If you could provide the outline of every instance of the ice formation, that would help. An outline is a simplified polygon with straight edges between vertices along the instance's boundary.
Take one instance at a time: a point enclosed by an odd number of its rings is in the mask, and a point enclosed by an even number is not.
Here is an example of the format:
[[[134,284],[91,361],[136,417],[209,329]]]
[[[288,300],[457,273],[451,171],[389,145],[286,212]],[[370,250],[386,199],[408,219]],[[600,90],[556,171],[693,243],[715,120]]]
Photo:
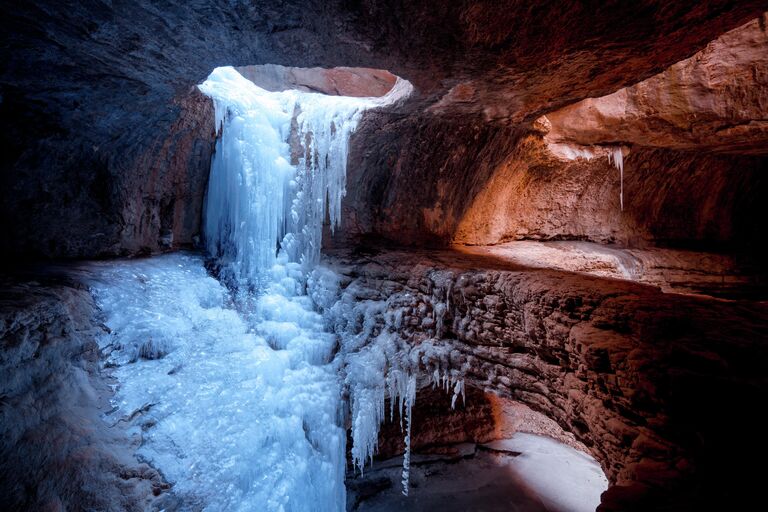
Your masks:
[[[266,92],[229,67],[216,69],[199,88],[213,99],[218,140],[207,191],[204,227],[205,241],[223,283],[207,275],[201,256],[171,255],[144,260],[92,265],[92,289],[111,332],[101,341],[118,382],[114,409],[104,419],[128,426],[141,442],[138,454],[166,477],[184,509],[206,510],[329,511],[345,509],[345,434],[342,401],[342,358],[337,355],[337,336],[329,332],[312,299],[304,293],[307,274],[319,259],[322,226],[328,212],[332,228],[338,224],[345,185],[348,141],[364,110],[392,102],[410,93],[410,83],[399,80],[389,94],[380,98],[333,97],[296,91]],[[325,295],[337,293],[330,279]]]
[[[379,98],[364,98],[333,96],[289,90],[281,92],[269,92],[256,86],[231,67],[222,67],[215,70],[199,88],[214,100],[216,131],[222,131],[213,160],[205,208],[205,235],[207,248],[220,264],[222,277],[238,287],[260,286],[264,271],[275,265],[278,248],[285,253],[289,261],[300,263],[305,271],[311,270],[319,260],[323,222],[327,211],[332,229],[339,225],[341,213],[341,201],[346,191],[346,171],[349,137],[356,127],[364,110],[392,103],[408,95],[413,87],[408,82],[399,78],[389,94]]]
[[[451,307],[454,277],[451,272],[434,271],[430,283],[431,293],[418,298],[424,302],[424,309],[418,315],[431,326],[432,337],[415,343],[410,337],[412,333],[403,320],[412,307],[413,297],[394,294],[385,299],[355,300],[356,284],[351,284],[341,292],[338,274],[321,265],[313,271],[308,281],[308,293],[322,310],[330,326],[342,339],[340,353],[345,371],[345,384],[348,391],[351,408],[352,445],[351,452],[354,466],[362,472],[376,453],[379,427],[385,420],[393,421],[397,410],[404,433],[405,451],[403,459],[402,492],[407,496],[408,490],[411,438],[411,413],[416,401],[417,391],[420,386],[433,385],[453,394],[452,405],[456,405],[459,395],[464,402],[464,367],[451,368],[450,359],[452,348],[449,342],[441,339],[444,321]],[[388,399],[390,407],[388,412],[384,406]]]
[[[264,273],[280,259],[299,266],[305,274],[316,267],[320,256],[323,223],[327,213],[332,231],[339,224],[345,187],[349,137],[355,129],[364,110],[394,102],[410,94],[412,86],[400,78],[388,94],[380,98],[333,97],[295,91],[267,92],[244,78],[232,68],[217,68],[199,88],[215,100],[216,130],[222,132],[213,163],[207,196],[205,233],[208,250],[218,262],[222,279],[238,290],[238,297],[262,288],[272,279]],[[373,456],[379,425],[384,418],[384,395],[360,391],[352,397],[353,433],[353,459],[360,465]],[[376,366],[370,360],[380,360],[382,356],[374,348],[348,360],[342,357],[347,386],[357,390],[367,389],[359,383],[376,377],[367,373]],[[386,365],[380,368],[390,387],[390,398],[400,398],[400,411],[406,410],[409,418],[415,395],[415,383],[406,372],[388,371]],[[404,487],[407,491],[407,462],[404,471]]]
[[[345,432],[342,419],[339,359],[333,357],[336,337],[324,331],[323,319],[313,308],[309,298],[295,293],[298,265],[283,261],[271,269],[271,283],[253,302],[249,316],[234,310],[229,291],[207,273],[200,256],[176,254],[141,260],[92,264],[92,289],[111,332],[101,342],[118,383],[114,401],[115,409],[105,416],[110,425],[125,425],[141,444],[138,454],[161,472],[173,486],[172,491],[181,501],[183,510],[232,511],[286,511],[343,510],[345,501],[344,476]]]
[[[609,147],[608,158],[609,163],[613,162],[614,166],[619,170],[620,174],[620,208],[623,212],[623,175],[624,167],[622,147],[621,146]]]

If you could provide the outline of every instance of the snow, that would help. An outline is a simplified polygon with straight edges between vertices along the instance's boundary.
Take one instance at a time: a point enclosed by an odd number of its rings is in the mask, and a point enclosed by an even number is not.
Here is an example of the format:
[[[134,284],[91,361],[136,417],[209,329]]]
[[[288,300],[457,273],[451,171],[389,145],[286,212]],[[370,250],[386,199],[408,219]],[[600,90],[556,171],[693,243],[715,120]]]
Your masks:
[[[491,449],[522,453],[514,458],[511,466],[519,482],[536,494],[548,510],[555,512],[592,512],[599,506],[601,493],[607,489],[609,483],[598,463],[590,456],[550,438],[519,432],[507,440],[500,440],[484,445]]]
[[[590,160],[598,156],[599,150],[592,147],[566,143],[558,143],[548,142],[547,146],[550,152],[560,159],[572,161],[580,158]]]
[[[500,511],[593,512],[600,503],[601,493],[606,490],[608,483],[598,463],[592,457],[546,437],[518,432],[510,438],[479,446],[468,444],[460,446],[457,454],[447,456],[427,455],[415,456],[411,477],[414,483],[407,498],[403,497],[394,486],[375,495],[359,496],[360,502],[356,510],[370,512],[439,510],[443,512],[461,512],[469,510]],[[374,466],[368,477],[369,481],[396,480],[396,469],[385,461]]]

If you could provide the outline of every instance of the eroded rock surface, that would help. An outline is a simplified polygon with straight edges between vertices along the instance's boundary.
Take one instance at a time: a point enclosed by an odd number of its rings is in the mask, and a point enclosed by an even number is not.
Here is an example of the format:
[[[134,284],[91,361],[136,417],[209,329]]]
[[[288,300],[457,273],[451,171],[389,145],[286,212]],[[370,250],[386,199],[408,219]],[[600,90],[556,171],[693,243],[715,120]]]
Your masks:
[[[309,92],[314,92],[330,95],[361,97],[377,97],[384,96],[395,84],[397,77],[387,71],[367,68],[355,68],[341,67],[328,69],[324,68],[294,68],[270,64],[264,65],[246,66],[237,68],[238,72],[261,88],[270,91],[281,91],[289,89],[294,89]]]
[[[754,442],[760,435],[760,426],[747,419],[754,404],[763,403],[768,396],[766,357],[763,335],[768,331],[768,310],[764,303],[732,302],[663,293],[653,287],[562,272],[537,270],[533,272],[491,258],[459,257],[453,253],[418,253],[386,252],[348,259],[337,255],[348,277],[340,301],[347,304],[378,303],[385,307],[354,308],[336,318],[336,328],[346,333],[392,333],[404,351],[415,350],[426,342],[446,347],[447,360],[438,362],[462,373],[468,384],[520,401],[550,417],[586,445],[601,464],[612,485],[603,497],[602,510],[707,509],[713,507],[727,507],[757,499],[753,476],[731,471],[765,455],[763,448]],[[401,316],[400,329],[390,320]]]
[[[178,203],[204,189],[211,127],[204,123],[195,139],[173,135],[185,116],[181,100],[217,66],[267,64],[307,67],[356,66],[385,69],[412,81],[421,94],[418,109],[449,116],[470,114],[483,122],[516,123],[585,97],[603,95],[647,77],[694,53],[720,34],[758,16],[765,9],[762,1],[687,3],[646,1],[591,7],[569,0],[500,3],[489,0],[470,0],[437,5],[430,1],[402,2],[336,1],[311,4],[301,0],[270,3],[239,2],[220,4],[197,0],[158,5],[144,1],[124,3],[31,2],[8,5],[0,22],[2,54],[0,89],[1,220],[7,231],[0,239],[5,257],[24,255],[59,257],[89,257],[161,250],[174,233],[172,245],[189,239],[189,221],[180,219]],[[377,148],[378,159],[388,159],[384,146]],[[169,227],[163,219],[175,218],[180,224]]]
[[[39,255],[74,257],[100,257],[146,253],[193,245],[195,236],[199,234],[203,202],[214,144],[213,104],[196,89],[190,87],[163,109],[163,119],[141,132],[127,124],[120,132],[121,137],[147,137],[141,144],[128,144],[117,150],[109,150],[109,141],[78,142],[77,135],[68,136],[69,146],[56,149],[60,154],[50,158],[47,147],[56,144],[46,139],[37,140],[34,147],[24,148],[25,154],[36,162],[23,169],[3,170],[2,185],[6,197],[2,204],[3,225],[10,234],[2,239],[4,257],[9,259],[15,254],[35,253]]]
[[[586,240],[603,243],[616,242],[634,246],[663,245],[759,253],[765,242],[759,227],[768,222],[762,200],[768,195],[767,158],[748,155],[721,155],[633,146],[624,159],[624,210],[619,206],[620,174],[603,151],[586,158],[576,156],[564,157],[552,152],[541,131],[500,130],[483,124],[480,120],[449,123],[433,119],[371,113],[351,140],[347,197],[344,201],[343,232],[337,238],[373,235],[406,245],[492,244],[514,240]],[[377,139],[387,151],[372,150],[365,142]]]
[[[761,265],[747,266],[736,258],[725,254],[656,248],[644,249],[629,249],[624,247],[576,241],[535,242],[531,241],[519,241],[487,246],[454,246],[455,250],[463,253],[485,255],[532,269],[554,269],[638,282],[655,286],[668,293],[701,294],[715,297],[764,299],[766,295],[768,280]]]
[[[628,142],[649,147],[759,154],[768,153],[768,34],[766,30],[767,14],[719,37],[693,56],[673,65],[661,73],[639,83],[603,97],[587,99],[546,115],[552,127],[547,137],[552,142],[570,142],[584,145]]]

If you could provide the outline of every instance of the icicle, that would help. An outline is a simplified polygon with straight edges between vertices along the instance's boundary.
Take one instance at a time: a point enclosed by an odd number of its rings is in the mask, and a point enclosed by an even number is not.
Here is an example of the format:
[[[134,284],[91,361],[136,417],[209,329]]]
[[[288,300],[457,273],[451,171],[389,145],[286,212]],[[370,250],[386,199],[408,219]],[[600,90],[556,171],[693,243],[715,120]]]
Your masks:
[[[613,162],[614,166],[620,171],[620,208],[623,212],[623,168],[624,170],[623,154],[621,146],[617,146],[609,148],[608,159],[609,163]]]
[[[451,403],[451,408],[455,410],[455,405],[458,398],[460,394],[462,396],[463,404],[466,405],[464,390],[464,380],[462,379],[457,380],[455,385]]]
[[[416,394],[416,377],[412,375],[408,377],[407,394],[405,401],[406,432],[404,441],[405,447],[405,451],[403,460],[402,479],[402,494],[407,497],[409,493],[410,459],[411,449],[412,408],[415,402]]]
[[[412,91],[410,83],[399,79],[388,94],[379,98],[365,98],[333,96],[295,91],[269,92],[256,86],[231,67],[217,68],[199,88],[214,100],[216,133],[221,133],[213,159],[206,198],[205,235],[207,249],[222,266],[222,277],[238,288],[258,285],[263,274],[271,269],[278,259],[278,246],[289,262],[300,263],[306,273],[319,262],[323,221],[328,210],[333,230],[341,224],[341,201],[345,194],[349,139],[365,110],[393,103]],[[297,165],[291,165],[291,149],[289,142],[294,118],[302,151]]]
[[[441,338],[443,333],[444,327],[444,318],[447,311],[447,304],[439,303],[434,306],[434,313],[436,321],[435,332],[435,338]]]

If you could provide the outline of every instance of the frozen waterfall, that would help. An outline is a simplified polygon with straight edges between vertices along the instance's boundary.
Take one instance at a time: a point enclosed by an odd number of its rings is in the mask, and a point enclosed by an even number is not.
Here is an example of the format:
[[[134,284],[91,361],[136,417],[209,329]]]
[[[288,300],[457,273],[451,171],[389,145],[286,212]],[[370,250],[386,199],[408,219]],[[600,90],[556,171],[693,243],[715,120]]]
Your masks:
[[[337,336],[328,332],[314,301],[304,292],[308,274],[319,260],[323,222],[329,217],[332,229],[339,224],[345,187],[348,144],[364,110],[392,102],[410,93],[410,83],[399,79],[390,93],[380,98],[335,97],[297,91],[267,92],[241,76],[234,68],[217,68],[199,88],[214,100],[217,141],[207,193],[204,224],[205,242],[222,282],[209,276],[201,256],[177,254],[117,263],[94,263],[90,268],[92,290],[110,331],[100,342],[117,382],[113,408],[104,418],[113,425],[125,425],[136,438],[139,456],[156,468],[173,487],[160,508],[215,511],[344,511],[345,435],[343,402],[343,359],[337,352]]]
[[[278,250],[291,262],[300,263],[305,272],[311,270],[319,260],[323,224],[327,212],[332,230],[338,226],[341,218],[341,201],[346,192],[346,172],[349,138],[356,127],[364,110],[388,104],[408,95],[412,89],[409,82],[399,79],[388,94],[379,98],[365,98],[333,96],[295,91],[269,92],[258,87],[229,66],[215,70],[199,88],[214,100],[216,131],[223,130],[213,159],[205,211],[205,236],[207,249],[219,261],[223,278],[238,287],[259,286],[266,271],[276,263]]]
[[[92,288],[110,331],[100,342],[117,383],[112,410],[104,414],[109,426],[124,426],[138,446],[138,456],[158,470],[172,486],[159,508],[222,512],[343,510],[345,501],[344,474],[345,430],[343,426],[339,359],[333,357],[335,337],[324,331],[324,322],[307,297],[294,294],[297,265],[276,265],[271,272],[272,283],[254,300],[248,316],[233,308],[229,290],[208,274],[199,255],[173,254],[122,262],[98,262],[91,265]]]

